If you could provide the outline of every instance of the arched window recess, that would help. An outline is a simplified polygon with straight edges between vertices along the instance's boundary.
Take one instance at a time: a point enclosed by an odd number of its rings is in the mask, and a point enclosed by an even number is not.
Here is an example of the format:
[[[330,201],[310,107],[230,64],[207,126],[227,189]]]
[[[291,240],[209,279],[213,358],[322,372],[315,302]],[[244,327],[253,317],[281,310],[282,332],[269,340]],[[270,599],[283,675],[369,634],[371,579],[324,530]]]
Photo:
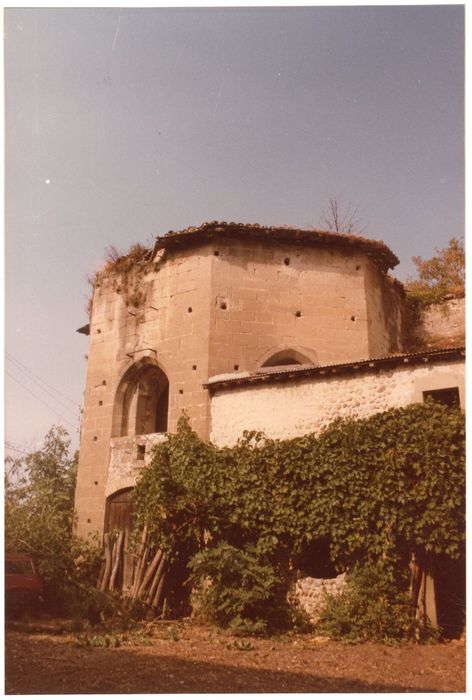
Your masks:
[[[128,370],[121,381],[116,394],[114,410],[113,431],[113,436],[137,436],[155,433],[167,432],[169,392],[169,384],[166,374],[157,364],[145,363],[143,366],[135,365]]]
[[[309,357],[306,353],[294,348],[284,348],[270,353],[263,358],[260,365],[261,369],[268,368],[266,369],[279,367],[299,365],[314,365],[315,363],[313,359]]]

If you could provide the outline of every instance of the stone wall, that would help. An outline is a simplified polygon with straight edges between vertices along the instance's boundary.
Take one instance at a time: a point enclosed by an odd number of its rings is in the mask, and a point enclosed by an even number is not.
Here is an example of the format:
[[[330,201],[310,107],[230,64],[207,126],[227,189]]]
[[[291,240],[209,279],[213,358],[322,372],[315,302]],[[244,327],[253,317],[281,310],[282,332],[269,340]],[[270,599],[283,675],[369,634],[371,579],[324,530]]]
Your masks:
[[[150,463],[153,447],[166,439],[165,434],[149,434],[149,435],[134,437],[121,437],[112,439],[110,445],[110,459],[107,482],[105,488],[105,498],[122,489],[133,487],[141,469]]]
[[[211,403],[211,440],[219,446],[234,445],[245,429],[261,431],[271,438],[284,439],[320,431],[338,417],[349,418],[361,418],[395,407],[423,401],[423,391],[459,387],[461,406],[465,406],[464,379],[465,366],[462,360],[426,364],[422,366],[400,366],[394,369],[376,369],[371,372],[359,372],[346,376],[317,376],[280,382],[221,388],[216,389]]]
[[[424,310],[421,315],[420,324],[417,331],[417,342],[426,347],[431,348],[451,345],[463,345],[465,342],[465,315],[466,307],[464,298],[460,299],[451,299],[442,304],[433,305]]]
[[[201,243],[194,247],[157,251],[155,258],[142,269],[135,268],[124,275],[111,272],[101,278],[94,290],[88,353],[88,364],[76,494],[77,532],[82,535],[92,531],[102,531],[106,497],[109,493],[109,464],[114,460],[112,439],[133,436],[121,418],[131,376],[139,381],[139,371],[147,367],[158,367],[169,382],[168,431],[174,433],[179,418],[185,410],[193,428],[202,438],[208,438],[210,427],[210,397],[203,385],[214,374],[255,369],[271,354],[287,348],[298,348],[314,363],[339,362],[369,355],[373,337],[378,352],[388,352],[391,345],[383,317],[370,317],[367,300],[370,290],[385,276],[365,253],[356,248],[334,249],[301,246],[272,240],[256,241],[235,240],[222,235],[216,243]],[[390,292],[396,309],[396,291],[393,287]],[[392,315],[394,327],[399,319]]]
[[[401,349],[402,295],[396,287],[382,281],[388,277],[364,254],[355,250],[340,250],[305,247],[270,241],[266,243],[251,241],[247,244],[222,237],[213,251],[212,276],[212,299],[209,305],[210,325],[209,376],[236,371],[251,371],[259,367],[264,359],[284,348],[302,347],[314,363],[340,362],[362,357],[369,357],[372,346],[378,354],[387,354],[392,348]],[[369,301],[378,292],[379,304],[387,303],[396,311],[389,314],[388,325],[381,307],[370,313]]]
[[[157,366],[165,373],[169,382],[168,430],[174,431],[179,417],[185,409],[189,410],[192,427],[204,436],[208,432],[209,397],[202,385],[208,376],[209,319],[208,302],[211,295],[210,288],[212,253],[206,248],[196,251],[186,251],[161,257],[142,274],[137,271],[124,276],[109,274],[95,287],[90,328],[87,375],[76,494],[77,532],[82,535],[95,531],[102,532],[103,526],[112,438],[123,437],[114,420],[117,398],[123,378],[132,367]]]
[[[319,619],[320,613],[323,607],[326,593],[333,594],[338,594],[343,590],[346,584],[345,580],[346,574],[343,573],[336,577],[328,579],[322,579],[307,577],[298,579],[295,586],[294,594],[294,598],[299,604],[302,610],[307,613],[308,617],[312,623],[316,623]]]

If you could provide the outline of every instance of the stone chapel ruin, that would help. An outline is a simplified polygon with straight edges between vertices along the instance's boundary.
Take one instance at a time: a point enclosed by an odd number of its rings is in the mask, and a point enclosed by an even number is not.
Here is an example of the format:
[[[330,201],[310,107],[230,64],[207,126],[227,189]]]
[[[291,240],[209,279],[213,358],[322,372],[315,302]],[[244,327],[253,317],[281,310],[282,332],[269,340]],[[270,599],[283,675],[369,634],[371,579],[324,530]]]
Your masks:
[[[243,224],[214,222],[157,237],[154,247],[105,267],[96,277],[89,323],[78,331],[89,335],[88,364],[76,497],[79,535],[127,526],[132,515],[131,490],[140,468],[148,461],[153,445],[175,430],[177,421],[185,410],[195,432],[219,445],[233,444],[245,429],[264,431],[270,437],[285,438],[319,430],[337,416],[363,416],[424,399],[429,393],[448,403],[464,404],[464,300],[451,302],[446,314],[423,326],[423,347],[411,349],[406,299],[402,285],[388,273],[399,261],[384,243],[349,234]]]

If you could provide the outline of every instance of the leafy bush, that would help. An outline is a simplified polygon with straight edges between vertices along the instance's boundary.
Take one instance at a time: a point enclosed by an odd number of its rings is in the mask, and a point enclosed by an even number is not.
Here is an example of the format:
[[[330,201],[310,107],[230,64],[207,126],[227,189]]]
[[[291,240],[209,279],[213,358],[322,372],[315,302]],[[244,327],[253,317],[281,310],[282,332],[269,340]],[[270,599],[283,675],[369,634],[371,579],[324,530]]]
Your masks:
[[[247,633],[264,633],[289,627],[289,622],[285,588],[273,567],[258,548],[248,544],[244,549],[239,549],[223,541],[216,546],[198,553],[191,560],[189,566],[193,573],[192,582],[199,584],[198,604],[201,616],[205,619],[225,627],[229,626],[234,632]]]
[[[463,558],[465,495],[464,418],[461,411],[430,402],[395,409],[360,420],[338,420],[320,434],[286,440],[271,440],[258,433],[246,433],[235,447],[220,449],[199,439],[182,419],[178,433],[156,447],[151,464],[142,471],[135,490],[137,528],[148,524],[151,541],[166,550],[171,564],[178,562],[183,580],[191,575],[193,581],[211,579],[212,586],[202,594],[205,613],[222,625],[245,625],[247,621],[270,628],[277,615],[284,625],[290,614],[286,597],[294,578],[293,559],[313,540],[328,539],[332,561],[339,570],[379,560],[398,587],[405,584],[393,572],[406,571],[412,551],[429,558],[441,555],[450,560]]]
[[[443,302],[448,295],[458,298],[465,296],[465,252],[463,242],[453,237],[445,249],[436,249],[437,255],[426,261],[417,255],[413,260],[417,269],[418,279],[408,281],[406,288],[408,296],[422,306]]]
[[[391,572],[383,570],[381,566],[366,565],[362,567],[357,566],[348,576],[346,589],[337,594],[326,594],[325,606],[316,630],[335,639],[355,641],[375,640],[385,642],[414,639],[417,631],[410,597],[405,591],[407,582],[394,580]]]
[[[83,540],[73,535],[74,514],[74,496],[77,466],[77,456],[69,456],[70,443],[66,430],[60,427],[53,427],[46,435],[42,449],[33,452],[20,459],[8,460],[5,478],[5,547],[7,552],[20,552],[33,555],[44,582],[46,603],[50,609],[65,612],[77,605],[79,601],[92,595],[92,588],[96,582],[101,555],[97,540]]]

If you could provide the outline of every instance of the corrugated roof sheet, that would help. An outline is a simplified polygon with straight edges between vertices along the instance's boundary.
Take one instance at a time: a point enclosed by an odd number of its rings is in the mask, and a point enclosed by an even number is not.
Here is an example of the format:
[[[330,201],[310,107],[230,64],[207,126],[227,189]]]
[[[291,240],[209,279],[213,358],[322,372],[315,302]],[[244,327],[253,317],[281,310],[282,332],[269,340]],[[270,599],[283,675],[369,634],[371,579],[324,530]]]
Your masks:
[[[420,364],[430,362],[437,362],[445,360],[458,360],[465,357],[465,346],[442,348],[410,353],[405,353],[355,361],[316,366],[310,365],[291,366],[283,369],[277,369],[272,367],[267,371],[262,368],[254,372],[243,372],[210,377],[204,387],[212,390],[220,388],[232,388],[237,386],[258,383],[270,383],[295,379],[298,380],[307,377],[338,375],[355,372],[370,371],[406,364]]]
[[[252,239],[280,241],[294,244],[324,247],[349,248],[362,251],[371,258],[385,271],[396,266],[400,262],[397,257],[384,242],[370,239],[351,233],[343,233],[314,229],[305,230],[286,226],[262,226],[258,224],[246,224],[242,223],[213,221],[204,223],[197,227],[191,227],[178,231],[170,231],[165,235],[156,237],[152,258],[158,250],[164,248],[169,249],[183,247],[213,240],[218,237],[225,236],[241,239]]]

